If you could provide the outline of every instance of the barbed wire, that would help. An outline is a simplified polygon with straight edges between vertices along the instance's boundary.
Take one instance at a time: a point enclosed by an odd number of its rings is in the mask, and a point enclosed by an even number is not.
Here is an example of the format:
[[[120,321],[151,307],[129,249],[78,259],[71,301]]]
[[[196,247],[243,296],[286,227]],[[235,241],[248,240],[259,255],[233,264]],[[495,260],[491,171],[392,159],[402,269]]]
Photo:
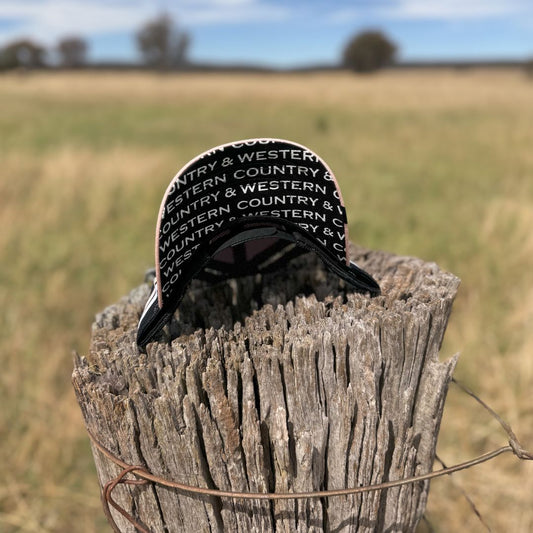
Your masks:
[[[492,531],[490,527],[487,523],[479,510],[472,499],[466,491],[462,487],[457,484],[451,474],[449,474],[450,478],[454,484],[468,504],[470,508],[479,521],[482,525],[484,529],[490,533]],[[437,453],[435,456],[435,461],[439,463],[443,469],[448,467],[440,458]],[[426,521],[429,522],[429,521],[426,516]]]
[[[519,460],[533,460],[533,454],[523,448],[509,424],[504,420],[489,406],[465,385],[452,378],[452,382],[460,389],[479,403],[501,426],[507,435],[509,444],[480,455],[473,459],[447,467],[443,463],[443,468],[424,474],[392,481],[351,488],[303,492],[278,493],[274,492],[241,492],[195,486],[171,480],[155,475],[142,465],[130,465],[122,460],[100,443],[93,433],[87,428],[88,435],[96,449],[117,466],[122,469],[116,477],[106,483],[102,492],[102,503],[105,514],[115,533],[121,533],[111,513],[111,507],[117,511],[141,533],[152,533],[115,501],[112,496],[113,491],[119,484],[128,485],[146,485],[150,483],[177,490],[186,494],[238,499],[255,500],[283,500],[314,499],[353,495],[383,490],[429,480],[470,468],[491,460],[505,453],[513,453]],[[127,477],[134,474],[135,478]]]

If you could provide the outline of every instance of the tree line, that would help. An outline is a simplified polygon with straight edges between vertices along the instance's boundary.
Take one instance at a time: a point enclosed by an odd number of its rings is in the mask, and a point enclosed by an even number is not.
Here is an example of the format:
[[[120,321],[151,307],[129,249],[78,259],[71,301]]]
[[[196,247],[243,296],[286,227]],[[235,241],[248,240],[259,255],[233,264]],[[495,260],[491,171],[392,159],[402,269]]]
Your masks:
[[[88,42],[80,36],[71,35],[60,39],[54,47],[48,49],[29,39],[17,39],[0,48],[0,70],[42,68],[48,66],[55,66],[72,69],[88,67]],[[149,68],[165,70],[175,70],[186,67],[189,63],[187,57],[191,39],[188,33],[176,25],[169,15],[163,14],[145,23],[135,34],[136,43],[144,65]],[[395,62],[397,46],[379,31],[364,31],[348,41],[342,55],[341,62],[343,66],[358,72],[371,72]]]
[[[89,47],[87,41],[79,36],[66,36],[58,41],[56,45],[48,49],[33,40],[25,38],[12,41],[0,49],[0,69],[30,68],[40,68],[48,66],[57,66],[65,68],[82,68],[88,65],[88,55]],[[136,44],[145,65],[154,68],[179,68],[187,62],[187,53],[190,42],[189,34],[177,27],[169,15],[164,14],[145,23],[135,35]]]

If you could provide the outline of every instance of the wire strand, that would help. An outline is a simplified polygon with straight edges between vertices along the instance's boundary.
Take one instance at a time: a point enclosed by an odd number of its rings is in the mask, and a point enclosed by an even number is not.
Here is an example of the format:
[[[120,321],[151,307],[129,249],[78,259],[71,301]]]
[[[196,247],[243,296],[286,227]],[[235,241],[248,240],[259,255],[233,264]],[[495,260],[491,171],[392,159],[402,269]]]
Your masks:
[[[119,484],[132,485],[143,485],[151,483],[180,491],[186,494],[225,498],[252,500],[290,500],[327,498],[360,494],[374,491],[378,491],[426,481],[473,467],[493,459],[502,454],[511,452],[521,460],[533,460],[533,455],[522,447],[510,426],[490,407],[469,389],[453,378],[453,383],[483,406],[500,424],[509,437],[509,444],[480,455],[476,458],[434,471],[428,473],[397,480],[357,487],[317,491],[280,493],[274,492],[240,492],[195,486],[171,480],[155,475],[141,465],[131,465],[122,460],[100,443],[91,430],[87,427],[87,432],[94,447],[109,460],[122,469],[118,476],[106,483],[103,489],[102,499],[105,515],[115,531],[120,533],[111,513],[110,507],[114,508],[141,533],[150,533],[150,531],[117,503],[112,497],[112,492]],[[133,480],[129,475],[136,476]]]

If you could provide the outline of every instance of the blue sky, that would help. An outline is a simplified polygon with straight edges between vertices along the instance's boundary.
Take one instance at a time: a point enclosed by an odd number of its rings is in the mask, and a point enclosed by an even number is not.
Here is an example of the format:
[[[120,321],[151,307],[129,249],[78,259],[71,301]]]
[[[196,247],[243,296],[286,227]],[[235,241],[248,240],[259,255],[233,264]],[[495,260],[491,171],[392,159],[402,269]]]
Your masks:
[[[138,59],[134,34],[144,22],[166,10],[192,37],[189,55],[191,60],[224,63],[253,63],[278,67],[304,66],[316,63],[337,63],[346,40],[358,31],[368,28],[381,29],[397,42],[402,60],[493,59],[523,59],[533,57],[533,0],[248,0],[0,0],[0,45],[18,37],[29,37],[49,47],[66,35],[81,35],[88,41],[91,60],[121,60],[134,61]]]

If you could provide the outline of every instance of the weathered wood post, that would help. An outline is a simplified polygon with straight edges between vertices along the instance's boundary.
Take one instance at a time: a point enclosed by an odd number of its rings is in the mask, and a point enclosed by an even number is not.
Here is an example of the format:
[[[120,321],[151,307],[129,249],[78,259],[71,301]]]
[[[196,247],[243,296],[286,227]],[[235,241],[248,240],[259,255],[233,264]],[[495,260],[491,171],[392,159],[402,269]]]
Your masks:
[[[383,295],[375,298],[344,291],[338,278],[328,274],[313,253],[298,258],[284,272],[242,279],[206,289],[201,282],[195,282],[167,332],[169,341],[147,345],[147,353],[140,353],[135,342],[137,322],[150,289],[143,285],[96,317],[89,355],[76,359],[73,382],[88,430],[99,443],[127,464],[141,465],[155,475],[197,486],[248,492],[300,492],[368,485],[429,472],[432,468],[445,397],[456,358],[440,363],[438,353],[459,282],[456,277],[420,260],[351,248],[352,257],[379,280]],[[430,482],[419,483],[356,495],[317,499],[262,501],[188,494],[156,484],[117,486],[113,498],[151,532],[203,531],[413,531],[424,513]],[[121,470],[93,445],[94,460],[102,487]],[[115,522],[122,532],[136,531],[132,524],[112,509]]]

